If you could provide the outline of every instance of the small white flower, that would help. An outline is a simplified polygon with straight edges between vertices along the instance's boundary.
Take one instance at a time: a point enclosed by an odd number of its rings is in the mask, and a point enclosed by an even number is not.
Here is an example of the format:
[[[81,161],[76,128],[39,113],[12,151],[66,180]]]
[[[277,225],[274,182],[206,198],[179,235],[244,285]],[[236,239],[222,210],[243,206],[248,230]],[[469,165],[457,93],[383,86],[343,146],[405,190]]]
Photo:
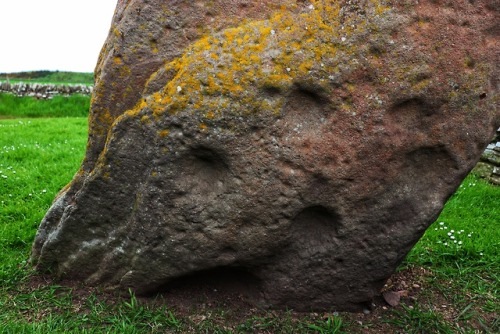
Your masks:
[[[469,239],[471,236],[471,234],[468,234]]]
[[[450,232],[448,232],[447,235],[450,236],[453,234]]]
[[[481,255],[479,256],[483,256],[483,253],[482,252],[478,253]]]
[[[464,243],[461,241],[459,241],[458,244],[461,245]]]
[[[456,238],[454,236],[450,236],[450,239],[454,240]]]
[[[456,231],[452,230],[451,229],[450,233],[454,233]]]
[[[454,240],[454,243],[457,243],[457,240]]]

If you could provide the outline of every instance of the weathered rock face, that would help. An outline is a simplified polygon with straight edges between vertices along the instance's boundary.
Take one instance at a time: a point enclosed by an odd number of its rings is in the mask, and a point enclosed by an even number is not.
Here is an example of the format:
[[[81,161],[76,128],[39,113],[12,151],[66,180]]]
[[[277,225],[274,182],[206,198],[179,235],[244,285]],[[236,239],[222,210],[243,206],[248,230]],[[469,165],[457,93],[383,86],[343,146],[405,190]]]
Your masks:
[[[59,195],[40,226],[31,255],[39,270],[50,270],[58,275],[79,278],[88,283],[130,287],[140,293],[153,292],[184,276],[218,269],[247,276],[255,302],[279,308],[358,310],[366,306],[439,213],[443,205],[477,161],[500,123],[499,9],[496,1],[279,1],[132,1],[119,2],[110,36],[101,54],[90,122],[91,131],[86,159],[79,174]]]

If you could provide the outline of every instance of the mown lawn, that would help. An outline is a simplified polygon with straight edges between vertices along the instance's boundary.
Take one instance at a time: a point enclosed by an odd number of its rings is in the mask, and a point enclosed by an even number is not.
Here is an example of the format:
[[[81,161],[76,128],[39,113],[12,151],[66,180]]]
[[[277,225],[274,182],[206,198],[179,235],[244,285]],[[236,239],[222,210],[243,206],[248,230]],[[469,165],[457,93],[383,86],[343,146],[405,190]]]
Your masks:
[[[447,204],[441,215],[413,250],[398,272],[390,281],[387,288],[401,294],[402,298],[398,306],[390,307],[381,300],[370,314],[302,313],[250,309],[246,310],[235,310],[222,303],[199,305],[188,312],[175,309],[160,297],[147,299],[118,295],[111,292],[54,282],[47,278],[33,275],[28,262],[31,245],[38,225],[57,192],[72,179],[83,157],[86,143],[87,120],[83,117],[67,118],[21,118],[0,120],[0,333],[500,333],[500,189],[470,175]]]

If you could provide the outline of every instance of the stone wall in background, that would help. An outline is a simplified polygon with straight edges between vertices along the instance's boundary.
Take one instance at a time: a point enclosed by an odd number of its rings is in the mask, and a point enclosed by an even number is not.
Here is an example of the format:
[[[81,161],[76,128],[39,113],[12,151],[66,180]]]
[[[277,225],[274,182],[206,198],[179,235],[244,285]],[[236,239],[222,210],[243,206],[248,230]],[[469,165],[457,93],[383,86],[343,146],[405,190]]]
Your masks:
[[[474,172],[492,183],[496,185],[500,185],[500,127],[497,131],[496,135],[483,154],[480,161],[474,169]]]
[[[30,83],[25,83],[21,82],[17,83],[0,82],[0,92],[12,93],[19,97],[26,96],[35,97],[41,99],[49,99],[56,95],[64,95],[66,96],[74,94],[90,95],[93,90],[93,86],[81,85],[58,85],[52,84]]]

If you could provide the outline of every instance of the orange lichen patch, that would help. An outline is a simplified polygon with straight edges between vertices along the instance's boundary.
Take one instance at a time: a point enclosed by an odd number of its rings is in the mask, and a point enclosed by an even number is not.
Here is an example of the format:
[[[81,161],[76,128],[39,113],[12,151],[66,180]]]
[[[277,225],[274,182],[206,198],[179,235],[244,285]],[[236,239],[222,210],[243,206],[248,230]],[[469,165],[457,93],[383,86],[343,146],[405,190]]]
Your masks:
[[[117,65],[122,65],[123,63],[123,61],[121,57],[119,56],[115,56],[113,59],[114,64]]]
[[[351,93],[353,93],[355,91],[356,87],[356,85],[351,83],[348,83],[346,86],[347,90]]]
[[[215,117],[215,113],[211,111],[210,111],[206,113],[205,117],[208,119],[214,119]]]
[[[150,40],[150,47],[152,51],[153,54],[157,54],[159,52],[158,45],[157,41],[153,39],[154,40]]]
[[[200,123],[199,128],[203,131],[207,130],[208,126],[204,123]]]
[[[417,92],[422,91],[429,87],[431,85],[432,81],[428,79],[424,79],[426,80],[422,80],[412,86],[413,91]]]
[[[129,77],[131,75],[131,71],[130,67],[124,64],[122,64],[119,68],[119,76],[125,78],[125,77]]]
[[[376,0],[371,0],[371,2],[375,7],[375,12],[377,15],[381,15],[391,9],[389,8],[391,7],[385,6],[380,2],[382,1]]]
[[[115,27],[113,30],[113,35],[114,33],[115,37],[119,38],[122,37],[122,33],[119,29]]]
[[[202,38],[188,48],[182,56],[165,65],[162,71],[174,74],[172,79],[159,91],[148,97],[145,102],[137,105],[135,109],[150,108],[156,117],[160,117],[165,113],[174,114],[189,107],[211,119],[228,105],[227,97],[239,105],[231,111],[243,114],[264,111],[278,114],[285,98],[277,95],[274,102],[263,101],[256,96],[256,89],[271,87],[283,92],[289,91],[296,81],[309,77],[311,73],[339,73],[339,55],[348,60],[359,52],[359,44],[349,42],[358,35],[370,33],[370,20],[385,13],[388,8],[383,6],[381,1],[372,0],[366,17],[362,19],[356,15],[341,14],[341,6],[338,2],[313,0],[314,9],[301,14],[296,14],[283,10],[272,15],[269,20],[250,22],[235,28],[227,29],[217,34]],[[319,80],[316,84],[328,91],[328,80]],[[201,123],[200,128],[206,130],[206,123]],[[357,66],[349,62],[348,66]]]
[[[168,136],[170,132],[168,131],[170,130],[165,129],[160,131],[159,130],[158,135],[162,138],[164,138]]]

